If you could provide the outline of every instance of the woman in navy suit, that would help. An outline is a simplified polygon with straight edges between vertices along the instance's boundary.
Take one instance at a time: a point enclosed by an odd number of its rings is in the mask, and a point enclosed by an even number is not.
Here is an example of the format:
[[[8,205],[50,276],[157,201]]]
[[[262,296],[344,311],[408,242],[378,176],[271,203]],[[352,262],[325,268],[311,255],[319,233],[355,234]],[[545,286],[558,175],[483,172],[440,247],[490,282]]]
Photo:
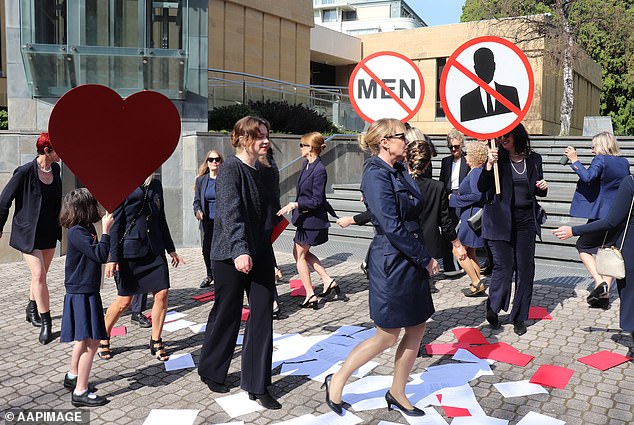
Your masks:
[[[160,181],[150,176],[142,185],[134,190],[113,212],[114,223],[110,232],[110,260],[106,265],[105,274],[108,278],[115,276],[118,294],[115,300],[108,308],[105,316],[106,328],[108,336],[117,320],[130,304],[134,295],[152,292],[154,297],[152,312],[152,328],[149,346],[150,353],[162,362],[168,360],[169,356],[165,351],[161,335],[168,304],[169,274],[165,251],[171,256],[171,266],[177,267],[181,260],[176,251],[165,216],[163,189]],[[105,360],[112,358],[108,339],[101,341],[98,353],[99,357]]]
[[[323,136],[317,132],[312,132],[302,136],[300,140],[301,156],[306,158],[302,165],[297,184],[297,197],[295,202],[291,202],[277,212],[277,216],[292,212],[292,222],[296,227],[293,254],[296,262],[299,275],[307,296],[300,306],[318,309],[318,298],[315,294],[311,282],[309,266],[318,273],[323,282],[323,290],[320,296],[328,296],[333,291],[339,296],[341,291],[337,283],[327,272],[318,258],[310,252],[310,248],[325,243],[328,239],[328,229],[330,225],[328,218],[329,213],[336,217],[335,212],[327,201],[325,193],[327,178],[326,169],[320,158],[320,154],[326,147]]]
[[[22,252],[31,273],[29,300],[26,309],[26,321],[40,328],[39,340],[40,344],[47,344],[53,339],[48,290],[46,277],[53,257],[57,242],[62,234],[58,218],[61,206],[62,190],[59,161],[59,157],[52,146],[48,133],[42,133],[37,140],[36,145],[38,156],[32,161],[17,168],[0,196],[0,238],[12,204],[15,199],[15,205],[9,245]]]
[[[375,323],[376,329],[375,335],[356,346],[347,358],[339,371],[326,377],[324,384],[326,388],[326,403],[337,414],[343,414],[342,390],[346,382],[354,371],[388,348],[396,344],[403,327],[405,331],[396,351],[393,381],[385,396],[388,410],[395,406],[408,416],[423,416],[425,412],[411,405],[405,393],[405,388],[425,331],[425,323],[434,312],[434,308],[429,285],[429,277],[438,272],[438,263],[429,254],[422,242],[423,238],[419,220],[420,212],[424,201],[416,184],[409,175],[406,166],[402,163],[406,154],[405,126],[397,119],[379,119],[371,125],[361,143],[362,149],[369,149],[373,155],[366,162],[363,173],[361,189],[375,229],[375,235],[370,246],[368,263],[370,316]]]
[[[631,334],[633,345],[629,352],[634,353],[634,221],[631,216],[631,210],[634,197],[634,177],[630,176],[622,179],[616,195],[613,200],[613,205],[606,217],[587,224],[573,227],[563,226],[553,231],[554,235],[561,239],[566,239],[576,235],[583,235],[591,233],[611,231],[622,229],[627,225],[624,242],[622,233],[614,244],[619,247],[623,244],[622,255],[625,263],[626,275],[624,279],[617,279],[617,287],[620,299],[620,327]]]
[[[620,156],[620,150],[616,139],[612,133],[602,132],[592,138],[592,151],[595,156],[587,170],[579,161],[574,147],[568,146],[564,152],[571,162],[571,167],[579,177],[579,181],[571,203],[570,213],[571,217],[580,217],[587,218],[589,223],[593,221],[607,217],[614,204],[614,199],[620,183],[624,177],[629,175],[630,164],[627,159]],[[596,269],[596,264],[594,256],[602,245],[610,246],[614,244],[621,230],[614,229],[608,232],[585,233],[577,239],[576,246],[580,257],[586,268],[594,280],[594,288],[587,297],[588,304],[592,307],[607,308],[609,304],[609,293],[612,277],[599,275]]]
[[[193,207],[195,216],[199,221],[202,234],[202,253],[204,260],[207,274],[205,279],[200,283],[199,287],[203,288],[211,286],[213,279],[213,273],[211,265],[211,246],[216,208],[216,178],[219,166],[224,162],[222,156],[217,150],[210,150],[206,155],[205,161],[200,165],[197,177],[195,183],[195,195],[193,203]]]
[[[541,234],[542,214],[535,196],[547,196],[548,183],[543,179],[542,159],[539,154],[531,150],[529,136],[522,123],[500,138],[499,143],[503,149],[489,149],[487,162],[481,173],[478,183],[478,190],[486,194],[482,224],[482,236],[488,241],[493,257],[493,272],[491,277],[487,307],[486,318],[493,328],[499,328],[498,312],[509,308],[511,296],[512,279],[515,272],[514,302],[510,315],[516,335],[524,335],[527,330],[524,322],[528,319],[528,311],[531,303],[535,266],[534,260],[535,250],[535,236]],[[493,167],[498,164],[501,194],[495,194],[494,174]]]

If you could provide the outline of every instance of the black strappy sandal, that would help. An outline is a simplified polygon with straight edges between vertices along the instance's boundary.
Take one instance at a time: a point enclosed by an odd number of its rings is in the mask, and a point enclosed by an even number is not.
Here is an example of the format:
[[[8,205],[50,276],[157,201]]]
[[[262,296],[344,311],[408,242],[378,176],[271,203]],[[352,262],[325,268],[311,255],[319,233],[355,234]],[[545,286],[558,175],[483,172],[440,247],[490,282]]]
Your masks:
[[[150,349],[151,355],[155,356],[157,360],[164,362],[168,360],[170,356],[166,353],[163,343],[162,338],[154,341],[151,337],[150,342]]]
[[[463,294],[467,297],[474,297],[485,296],[486,287],[485,283],[487,279],[483,278],[475,285],[471,283],[468,288],[463,289]]]
[[[110,338],[108,338],[106,343],[100,343],[98,348],[97,355],[100,359],[104,360],[108,360],[112,358],[113,357],[112,353],[110,349]]]

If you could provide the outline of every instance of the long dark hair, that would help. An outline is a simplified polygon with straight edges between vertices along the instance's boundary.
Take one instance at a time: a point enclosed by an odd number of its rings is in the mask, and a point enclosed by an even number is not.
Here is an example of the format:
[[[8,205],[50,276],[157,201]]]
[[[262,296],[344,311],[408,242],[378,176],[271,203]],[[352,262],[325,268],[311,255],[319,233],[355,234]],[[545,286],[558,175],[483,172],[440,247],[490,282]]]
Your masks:
[[[65,228],[69,228],[76,225],[80,225],[87,226],[100,220],[101,216],[98,202],[86,188],[79,188],[72,191],[65,195],[62,202],[59,219],[60,224]]]

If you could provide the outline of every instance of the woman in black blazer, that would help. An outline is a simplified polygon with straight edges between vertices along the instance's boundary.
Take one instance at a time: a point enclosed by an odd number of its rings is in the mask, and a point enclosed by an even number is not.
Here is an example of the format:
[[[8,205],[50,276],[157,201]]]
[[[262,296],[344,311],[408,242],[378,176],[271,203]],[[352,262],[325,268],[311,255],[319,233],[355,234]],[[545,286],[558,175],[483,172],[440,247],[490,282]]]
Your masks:
[[[211,150],[206,154],[206,158],[199,168],[198,175],[195,182],[195,195],[193,203],[193,207],[195,216],[200,223],[200,227],[202,234],[202,253],[206,268],[206,278],[200,283],[199,287],[203,288],[211,286],[213,279],[213,274],[210,254],[216,208],[216,180],[218,169],[224,160],[222,156],[217,150]]]
[[[31,273],[31,280],[28,303],[26,309],[26,321],[40,328],[39,340],[40,344],[47,344],[53,339],[48,290],[46,277],[55,251],[57,241],[61,239],[61,229],[58,219],[61,206],[62,185],[60,172],[59,157],[52,146],[48,133],[42,133],[36,141],[37,158],[30,162],[17,168],[0,196],[0,238],[12,204],[15,199],[15,208],[9,245],[22,252]]]
[[[259,157],[266,155],[270,142],[268,138],[270,127],[267,121],[257,117],[248,116],[241,119],[235,124],[230,141],[238,153],[228,157],[219,171],[217,179],[217,208],[211,252],[215,277],[215,301],[208,319],[198,370],[201,379],[212,392],[226,393],[230,390],[225,383],[241,323],[243,301],[245,292],[249,300],[250,314],[246,324],[242,354],[241,388],[247,391],[251,400],[259,400],[264,407],[270,409],[280,409],[282,405],[269,394],[267,387],[271,384],[273,318],[274,260],[271,238],[272,227],[266,224],[270,218],[271,187],[267,187]]]
[[[309,265],[318,273],[323,282],[323,290],[319,297],[328,296],[333,290],[338,296],[342,293],[337,283],[326,271],[319,259],[310,251],[310,247],[320,245],[328,241],[328,229],[330,225],[328,218],[329,213],[336,217],[335,212],[327,201],[325,193],[327,178],[326,169],[320,158],[320,154],[326,148],[323,136],[317,132],[312,132],[302,136],[299,143],[302,157],[306,158],[302,165],[297,184],[297,197],[295,202],[291,202],[277,212],[277,216],[292,212],[292,222],[296,227],[293,252],[299,275],[306,293],[306,297],[300,307],[318,308],[318,299],[314,292],[310,276],[310,270]]]
[[[152,312],[152,328],[149,346],[151,354],[161,361],[170,359],[165,351],[161,335],[168,304],[169,274],[165,251],[171,256],[171,266],[176,267],[182,261],[176,252],[165,216],[165,202],[161,182],[150,176],[142,185],[134,190],[113,212],[114,223],[110,232],[110,259],[105,268],[105,274],[108,278],[114,276],[117,284],[117,296],[114,302],[108,307],[105,318],[108,337],[114,325],[130,304],[134,295],[152,292],[154,297]],[[99,358],[106,360],[112,357],[108,338],[101,341],[98,353]]]
[[[535,236],[540,235],[544,217],[535,196],[543,197],[547,195],[548,183],[543,179],[542,159],[539,154],[531,150],[528,133],[521,122],[515,129],[501,137],[498,144],[503,149],[489,149],[488,158],[478,181],[478,190],[486,194],[482,224],[482,235],[488,242],[493,255],[493,272],[491,277],[487,307],[486,318],[493,328],[499,327],[498,311],[509,309],[511,294],[512,279],[515,271],[515,280],[514,303],[509,317],[514,325],[514,331],[518,336],[526,333],[526,322],[531,301],[535,267]],[[498,164],[501,194],[495,194],[494,172],[493,167]]]

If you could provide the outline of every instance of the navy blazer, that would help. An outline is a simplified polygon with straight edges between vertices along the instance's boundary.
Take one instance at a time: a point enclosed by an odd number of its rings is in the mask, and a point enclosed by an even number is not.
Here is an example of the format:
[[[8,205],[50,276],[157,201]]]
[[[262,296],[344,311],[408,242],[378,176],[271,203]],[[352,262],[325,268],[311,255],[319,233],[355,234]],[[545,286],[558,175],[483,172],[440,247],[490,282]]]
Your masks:
[[[439,180],[444,183],[445,189],[449,193],[451,193],[451,179],[453,160],[453,155],[445,156],[441,161],[441,166]],[[470,168],[468,164],[467,164],[465,156],[463,155],[460,162],[459,177],[459,182],[460,184],[469,172]]]
[[[65,286],[67,294],[94,294],[99,292],[100,288],[102,269],[101,265],[107,261],[110,248],[110,235],[104,234],[99,242],[95,228],[92,224],[86,227],[82,225],[76,225],[70,228],[68,232],[68,246],[65,264]]]
[[[332,207],[327,201],[325,192],[326,188],[327,176],[326,169],[319,157],[311,164],[306,160],[304,161],[299,175],[296,189],[298,208],[294,209],[292,215],[292,223],[297,227],[309,229],[325,229],[331,226],[328,220],[328,213],[337,218],[337,216]]]
[[[425,201],[422,206],[421,212],[419,217],[423,235],[423,241],[426,248],[433,257],[438,258],[442,258],[442,233],[451,241],[457,238],[456,230],[457,223],[454,222],[450,216],[448,208],[448,195],[443,183],[429,178],[419,177],[415,181]]]
[[[165,215],[163,189],[160,181],[153,178],[148,187],[137,187],[113,213],[114,222],[110,232],[110,262],[119,262],[124,259],[141,258],[151,253],[157,256],[167,253],[175,252],[175,247],[168,226]]]
[[[630,164],[627,158],[609,155],[596,155],[587,170],[580,162],[576,161],[570,165],[580,178],[571,203],[570,216],[592,219],[602,219],[608,216],[621,181],[625,177],[629,175]]]
[[[485,193],[486,199],[482,222],[482,237],[489,240],[499,240],[510,241],[512,232],[512,211],[514,188],[513,190],[512,172],[510,160],[507,156],[502,156],[498,162],[500,178],[501,194],[496,196],[495,192],[494,173],[493,168],[487,172],[485,163],[482,167],[482,171],[477,186],[479,191]],[[545,197],[548,191],[536,188],[536,182],[543,179],[542,157],[532,150],[526,157],[526,162],[529,192],[532,198],[534,215],[535,229],[537,235],[541,235],[541,223],[537,221],[538,206],[536,196]]]
[[[207,185],[210,180],[210,173],[205,173],[205,174],[196,178],[195,183],[195,192],[193,204],[193,210],[195,215],[199,211],[203,211],[203,216],[205,219],[208,218],[209,211],[208,210],[208,204],[205,200],[205,193],[207,189]],[[199,226],[202,226],[202,221],[200,221]]]
[[[15,199],[15,208],[9,245],[22,252],[29,253],[33,251],[35,239],[35,234],[41,206],[41,193],[38,172],[37,158],[31,162],[18,167],[0,195],[0,232],[5,226],[11,205]],[[61,198],[62,188],[59,163],[52,163],[53,183]],[[59,217],[61,204],[49,213]],[[61,240],[62,232],[59,224],[56,229],[57,239]]]

